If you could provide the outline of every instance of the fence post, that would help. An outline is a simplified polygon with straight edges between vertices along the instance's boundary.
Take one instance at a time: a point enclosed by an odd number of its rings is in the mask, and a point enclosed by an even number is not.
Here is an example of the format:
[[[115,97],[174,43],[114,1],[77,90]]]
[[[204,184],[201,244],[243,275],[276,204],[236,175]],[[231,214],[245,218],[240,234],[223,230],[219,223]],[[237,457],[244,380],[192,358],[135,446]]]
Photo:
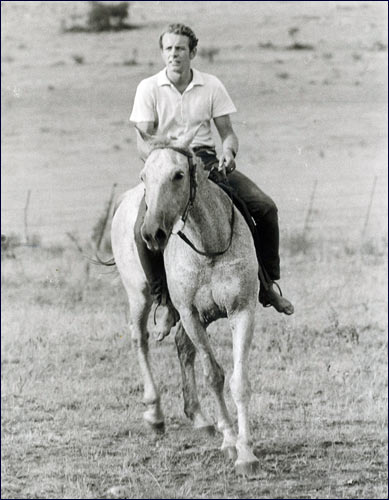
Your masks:
[[[115,182],[112,186],[111,193],[106,213],[104,220],[98,240],[96,246],[97,250],[99,250],[103,237],[106,227],[111,209],[114,196],[115,189],[117,185]]]
[[[29,244],[28,224],[28,219],[27,221],[29,202],[30,202],[31,190],[29,189],[27,193],[26,204],[25,202],[24,213],[24,224],[25,240],[26,244]]]
[[[377,180],[377,176],[374,176],[373,185],[371,190],[369,202],[362,231],[361,236],[363,238],[365,234],[367,228],[370,215],[371,209],[372,204],[375,191],[376,184]]]
[[[304,238],[307,230],[308,230],[308,226],[311,216],[313,210],[313,206],[318,180],[316,179],[315,178],[309,204],[304,223],[303,230],[303,234]]]

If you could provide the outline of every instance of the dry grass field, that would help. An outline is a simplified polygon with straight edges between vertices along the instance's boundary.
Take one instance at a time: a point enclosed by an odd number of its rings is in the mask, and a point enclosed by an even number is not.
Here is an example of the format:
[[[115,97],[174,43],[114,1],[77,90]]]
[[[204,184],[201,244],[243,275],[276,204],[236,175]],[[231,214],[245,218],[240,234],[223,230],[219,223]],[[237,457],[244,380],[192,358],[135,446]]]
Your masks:
[[[61,20],[68,25],[82,21],[88,2],[2,1],[2,232],[23,242],[2,248],[1,363],[2,462],[1,497],[8,498],[388,498],[387,296],[387,2],[131,2],[131,21],[138,29],[106,34],[61,33]],[[157,36],[169,21],[178,19],[193,26],[202,47],[220,49],[213,60],[198,56],[195,67],[221,77],[240,111],[232,118],[240,140],[239,167],[273,196],[279,207],[282,235],[281,250],[284,293],[294,301],[296,312],[289,318],[259,307],[250,361],[252,386],[251,419],[255,452],[262,464],[257,478],[239,478],[220,452],[221,436],[196,435],[184,415],[179,368],[172,334],[159,344],[151,334],[150,349],[166,418],[166,434],[153,436],[142,422],[142,382],[127,326],[128,312],[125,294],[116,271],[94,265],[85,257],[94,255],[91,234],[102,214],[114,182],[118,194],[137,183],[140,166],[128,117],[138,81],[160,69]],[[216,355],[229,378],[232,369],[231,338],[223,320],[209,328]],[[206,413],[214,419],[214,406],[198,365],[199,391]],[[235,416],[235,409],[226,386],[227,403]],[[79,252],[67,233],[83,248]],[[25,219],[27,192],[31,195]]]
[[[248,481],[235,476],[232,463],[226,462],[220,452],[221,436],[209,438],[194,434],[183,413],[179,367],[172,335],[159,345],[151,336],[151,353],[166,415],[166,435],[153,437],[142,421],[142,391],[136,356],[126,326],[126,300],[118,277],[85,264],[76,249],[15,249],[15,257],[2,260],[2,498],[101,498],[113,486],[123,487],[121,498],[387,498],[387,339],[384,291],[386,278],[384,252],[369,248],[352,252],[349,247],[335,255],[320,255],[313,250],[303,255],[284,253],[285,266],[293,269],[287,290],[297,305],[294,317],[285,318],[272,311],[258,308],[256,329],[250,361],[253,391],[251,414],[255,451],[262,463],[259,477]],[[232,368],[230,336],[222,320],[211,328],[212,342],[228,378]],[[207,415],[214,418],[214,407],[198,367],[200,393]],[[234,415],[234,407],[227,387],[227,401]],[[328,283],[329,269],[333,280]]]

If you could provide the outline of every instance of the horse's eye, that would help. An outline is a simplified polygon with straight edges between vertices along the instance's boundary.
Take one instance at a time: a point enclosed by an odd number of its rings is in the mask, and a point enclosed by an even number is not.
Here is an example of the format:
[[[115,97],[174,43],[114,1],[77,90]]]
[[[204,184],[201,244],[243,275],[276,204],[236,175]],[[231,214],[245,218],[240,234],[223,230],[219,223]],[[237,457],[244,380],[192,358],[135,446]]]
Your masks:
[[[176,172],[173,178],[173,181],[178,181],[183,179],[184,177],[184,172],[180,171],[178,172]]]

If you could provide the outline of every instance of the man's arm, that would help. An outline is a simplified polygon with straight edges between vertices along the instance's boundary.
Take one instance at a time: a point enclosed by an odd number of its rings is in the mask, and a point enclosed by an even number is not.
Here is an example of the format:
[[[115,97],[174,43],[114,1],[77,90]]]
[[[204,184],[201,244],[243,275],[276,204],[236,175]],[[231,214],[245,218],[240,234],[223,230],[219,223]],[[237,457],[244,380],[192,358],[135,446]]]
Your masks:
[[[232,127],[231,121],[229,115],[225,115],[218,117],[214,118],[214,122],[219,134],[221,138],[222,146],[222,153],[220,157],[219,167],[223,169],[224,167],[227,173],[232,172],[235,168],[235,163],[234,159],[238,151],[239,144],[238,139]]]
[[[136,127],[143,132],[144,132],[151,135],[154,131],[154,123],[151,121],[147,121],[143,122],[138,122],[136,123]],[[144,161],[145,161],[147,154],[147,152],[144,146],[144,142],[139,133],[137,133],[137,148],[140,158]]]

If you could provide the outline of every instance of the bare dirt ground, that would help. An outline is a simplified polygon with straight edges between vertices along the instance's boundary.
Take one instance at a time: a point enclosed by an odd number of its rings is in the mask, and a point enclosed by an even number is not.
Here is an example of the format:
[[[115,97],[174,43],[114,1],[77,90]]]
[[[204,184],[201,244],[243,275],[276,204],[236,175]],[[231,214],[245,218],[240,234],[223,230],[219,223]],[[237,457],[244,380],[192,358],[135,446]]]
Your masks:
[[[36,246],[18,246],[2,252],[2,481],[1,498],[264,498],[387,498],[387,2],[131,2],[131,20],[139,29],[109,34],[62,34],[59,27],[82,21],[88,2],[30,2],[2,1],[2,234],[35,237]],[[220,452],[221,438],[195,435],[183,414],[179,370],[172,334],[161,345],[151,340],[151,353],[163,400],[167,433],[163,436],[152,436],[142,422],[142,386],[126,323],[128,319],[126,299],[118,277],[88,263],[64,234],[69,231],[90,255],[90,235],[106,204],[113,182],[118,194],[137,183],[140,166],[128,118],[137,82],[162,68],[156,39],[170,20],[184,21],[194,27],[202,47],[220,49],[213,62],[198,55],[195,67],[221,77],[240,111],[232,119],[240,140],[239,167],[277,200],[282,230],[281,250],[284,292],[295,301],[296,313],[290,319],[259,307],[250,363],[253,393],[250,413],[255,451],[261,462],[260,476],[249,480],[235,477],[232,463],[225,461]],[[231,369],[231,339],[223,320],[210,328],[213,345],[228,379]],[[199,388],[206,412],[213,418],[215,407],[199,371]],[[29,189],[30,195],[25,231],[24,209]],[[295,42],[312,46],[301,51],[291,47]],[[227,387],[228,406],[235,412]],[[298,27],[294,38],[287,32]]]

